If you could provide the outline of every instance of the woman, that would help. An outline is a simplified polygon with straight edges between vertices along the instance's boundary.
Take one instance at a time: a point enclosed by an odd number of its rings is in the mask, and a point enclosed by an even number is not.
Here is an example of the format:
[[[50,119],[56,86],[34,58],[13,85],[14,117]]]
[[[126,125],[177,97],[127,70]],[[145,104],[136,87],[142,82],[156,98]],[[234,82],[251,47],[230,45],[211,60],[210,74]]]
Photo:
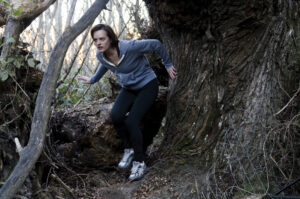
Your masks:
[[[116,76],[118,83],[123,87],[117,97],[111,112],[111,116],[115,129],[120,136],[125,147],[123,156],[118,165],[119,168],[128,168],[132,164],[131,173],[129,177],[130,180],[137,180],[143,177],[146,167],[144,160],[143,142],[142,134],[139,128],[139,124],[142,118],[153,103],[158,93],[158,81],[154,72],[151,68],[143,53],[153,51],[161,57],[171,79],[175,79],[176,71],[165,49],[158,40],[118,40],[116,35],[110,26],[102,24],[98,24],[92,28],[91,33],[94,43],[98,50],[97,57],[101,63],[95,74],[91,78],[84,76],[79,76],[78,79],[83,81],[83,83],[92,84],[99,81],[109,68]]]

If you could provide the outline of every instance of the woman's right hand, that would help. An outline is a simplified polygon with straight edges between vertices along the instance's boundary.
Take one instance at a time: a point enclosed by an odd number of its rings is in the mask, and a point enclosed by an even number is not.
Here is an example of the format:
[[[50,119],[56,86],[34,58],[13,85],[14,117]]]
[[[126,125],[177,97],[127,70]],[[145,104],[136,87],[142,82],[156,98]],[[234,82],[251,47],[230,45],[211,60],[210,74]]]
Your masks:
[[[77,79],[80,80],[85,84],[92,84],[90,82],[90,78],[86,76],[79,75],[78,74]]]
[[[167,68],[167,72],[168,72],[170,77],[172,80],[176,78],[177,72],[175,67],[173,66],[171,66]]]

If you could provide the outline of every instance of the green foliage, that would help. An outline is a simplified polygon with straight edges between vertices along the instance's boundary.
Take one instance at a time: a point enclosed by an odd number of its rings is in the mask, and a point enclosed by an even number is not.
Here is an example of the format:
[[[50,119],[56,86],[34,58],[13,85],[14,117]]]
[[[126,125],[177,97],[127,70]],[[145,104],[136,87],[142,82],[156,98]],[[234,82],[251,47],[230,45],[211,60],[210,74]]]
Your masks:
[[[19,48],[15,48],[14,51],[9,53],[9,57],[6,59],[2,59],[4,58],[0,57],[0,65],[1,63],[0,72],[0,79],[1,81],[5,81],[7,80],[9,76],[14,77],[15,77],[15,70],[16,68],[19,69],[23,66],[27,65],[26,64],[31,67],[35,67],[37,65],[36,64],[31,54],[29,53],[28,52],[25,56],[23,51]],[[15,43],[15,42],[14,38],[7,38],[3,44],[1,40],[0,43],[0,47],[2,47],[5,45],[11,44]]]
[[[9,0],[0,0],[0,3],[5,7],[6,7],[9,14],[14,16],[18,16],[25,10],[21,7],[20,7],[16,9],[14,9],[12,4],[11,4]]]
[[[7,65],[8,66],[11,65],[13,63],[14,59],[12,58],[11,57],[6,60],[5,60],[0,57],[0,62],[1,66],[0,71],[0,77],[1,81],[3,81],[7,80],[9,76],[15,76],[15,71],[12,69],[8,69]]]
[[[30,67],[35,67],[35,63],[33,58],[29,58],[28,60],[27,58],[27,62]]]
[[[16,16],[18,16],[24,11],[22,7],[17,8],[19,9],[13,11],[13,15]]]
[[[8,79],[8,73],[5,69],[4,71],[1,67],[0,72],[0,77],[1,81],[6,81],[4,80]]]
[[[8,38],[4,44],[3,45],[9,44],[11,43],[15,43],[15,39],[13,38]],[[1,45],[1,46],[2,46],[2,45]]]
[[[80,100],[81,100],[80,104],[86,104],[99,99],[100,98],[111,95],[111,92],[109,84],[107,79],[105,75],[101,81],[100,85],[100,89],[97,83],[91,86],[91,87],[85,95],[86,89],[88,89],[89,85],[81,83],[77,79],[69,78],[64,81],[56,90],[56,103],[57,108],[68,108],[73,106]],[[74,73],[73,76],[75,75]]]
[[[78,83],[76,79],[75,78],[73,82],[70,82],[73,80],[70,78],[71,79],[67,79],[56,89],[57,95],[56,94],[56,99],[58,106],[58,108],[64,108],[71,107],[79,101],[84,93],[85,88],[87,88],[87,85],[85,85],[78,87]],[[87,97],[83,99],[86,100],[88,100],[88,95]]]
[[[0,41],[0,45],[1,49],[4,45],[12,44],[10,43],[15,43],[15,42],[14,38],[8,38],[8,40],[7,38],[3,44],[2,38]]]
[[[8,0],[0,0],[0,4],[1,3],[6,7],[8,7],[10,5]]]
[[[24,63],[22,56],[20,56],[20,52],[17,50],[18,52],[10,57],[9,57],[6,59],[0,58],[1,67],[0,68],[0,80],[3,81],[7,80],[9,76],[15,76],[15,70],[14,66],[19,69]],[[8,0],[0,0],[0,2],[3,6],[7,8],[7,10],[11,15],[18,16],[23,12],[23,8],[21,7],[17,8],[19,9],[14,9],[13,7]],[[14,44],[16,42],[14,38],[10,37],[11,38],[7,38],[3,44],[2,38],[0,41],[0,47],[4,48],[2,46]],[[28,63],[28,65],[32,67],[35,65],[33,60],[29,60]]]

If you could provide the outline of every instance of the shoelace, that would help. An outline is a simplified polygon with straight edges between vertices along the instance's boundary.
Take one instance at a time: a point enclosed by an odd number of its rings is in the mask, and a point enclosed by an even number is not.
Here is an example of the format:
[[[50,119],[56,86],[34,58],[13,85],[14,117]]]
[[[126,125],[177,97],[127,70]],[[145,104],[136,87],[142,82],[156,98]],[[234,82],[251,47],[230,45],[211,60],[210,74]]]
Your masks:
[[[140,172],[142,168],[142,165],[140,164],[136,165],[138,166],[134,165],[132,168],[131,173],[135,175],[136,177],[136,175],[140,175],[141,173]]]
[[[139,164],[140,163],[135,162],[134,163],[133,161],[132,172],[136,172],[137,168],[138,170]]]

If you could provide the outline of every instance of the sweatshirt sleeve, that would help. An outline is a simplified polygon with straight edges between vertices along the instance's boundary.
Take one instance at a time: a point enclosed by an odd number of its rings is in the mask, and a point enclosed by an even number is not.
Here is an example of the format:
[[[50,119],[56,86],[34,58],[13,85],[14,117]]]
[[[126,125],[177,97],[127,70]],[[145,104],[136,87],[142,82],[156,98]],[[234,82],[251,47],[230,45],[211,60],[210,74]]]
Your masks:
[[[160,41],[155,39],[149,39],[145,40],[133,40],[132,46],[131,46],[133,51],[139,52],[142,54],[149,52],[154,52],[159,55],[162,60],[162,62],[165,66],[167,68],[171,66],[173,66],[173,64],[166,50]]]
[[[108,69],[101,64],[100,65],[97,70],[95,74],[91,77],[90,82],[92,84],[93,84],[101,79],[103,75],[107,72]]]

